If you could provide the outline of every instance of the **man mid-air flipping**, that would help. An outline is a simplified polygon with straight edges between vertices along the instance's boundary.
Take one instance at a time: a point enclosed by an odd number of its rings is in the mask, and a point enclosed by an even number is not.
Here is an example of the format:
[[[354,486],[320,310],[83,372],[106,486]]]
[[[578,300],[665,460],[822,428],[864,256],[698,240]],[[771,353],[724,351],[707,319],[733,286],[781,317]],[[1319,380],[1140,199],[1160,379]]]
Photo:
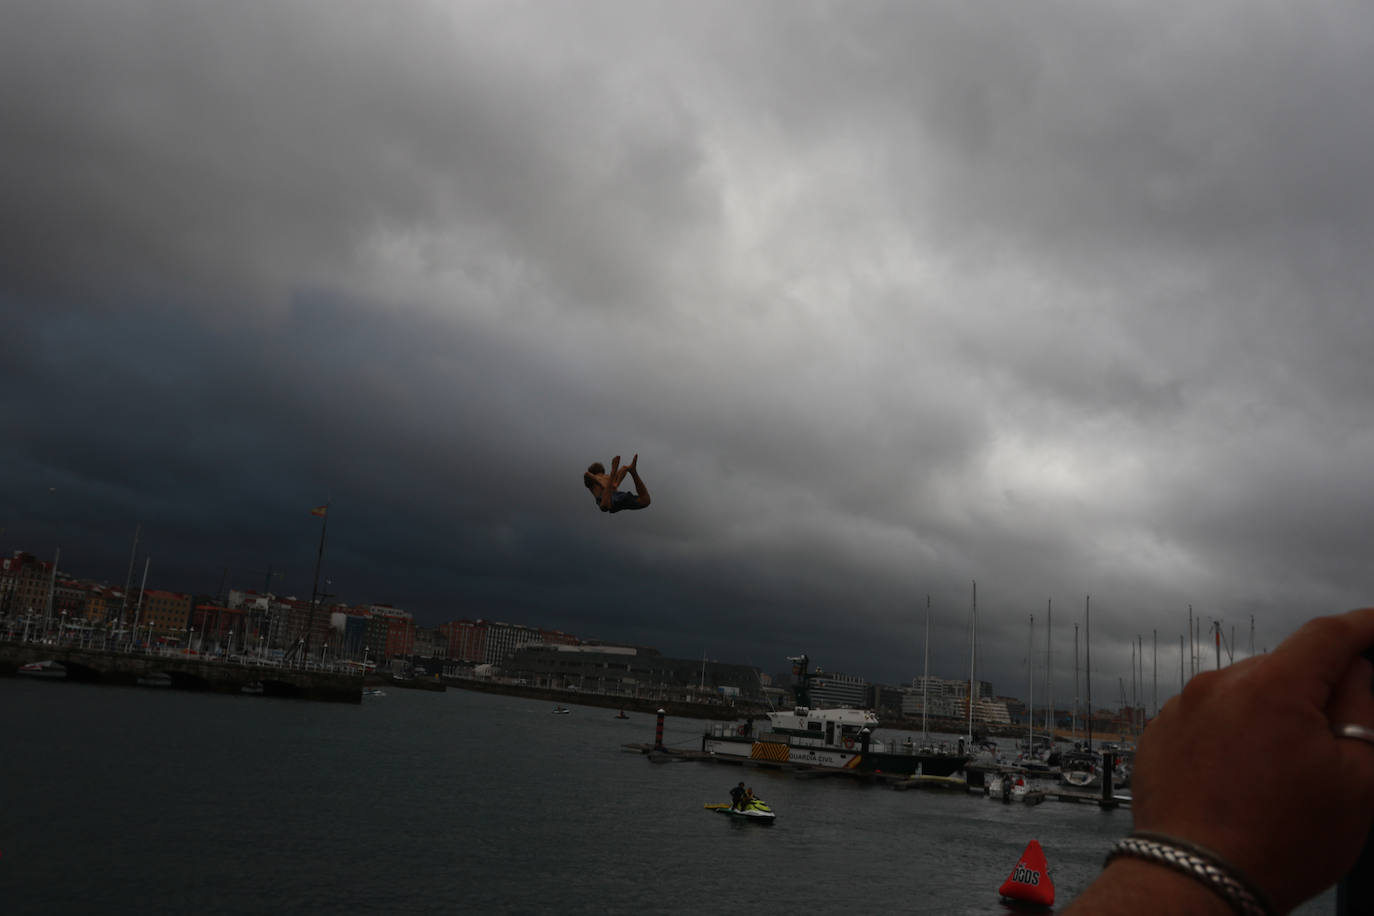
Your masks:
[[[592,463],[584,473],[584,484],[594,497],[601,511],[613,513],[624,510],[642,509],[650,505],[650,495],[637,471],[637,453],[628,465],[620,468],[620,459],[618,455],[613,458],[611,472],[607,474],[604,466],[599,462]],[[616,489],[627,473],[633,478],[636,492],[620,491]]]

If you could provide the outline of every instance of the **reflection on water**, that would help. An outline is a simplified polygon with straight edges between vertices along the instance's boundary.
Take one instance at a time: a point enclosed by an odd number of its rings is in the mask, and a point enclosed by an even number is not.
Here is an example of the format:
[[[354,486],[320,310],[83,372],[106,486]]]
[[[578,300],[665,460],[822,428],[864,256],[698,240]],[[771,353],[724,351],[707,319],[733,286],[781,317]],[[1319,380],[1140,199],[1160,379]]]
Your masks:
[[[620,744],[653,741],[654,717],[579,706],[559,716],[544,702],[461,691],[391,691],[360,706],[7,680],[0,683],[7,733],[0,771],[6,802],[0,821],[0,897],[6,914],[68,912],[149,913],[699,913],[705,908],[734,912],[1006,914],[995,893],[1031,838],[1046,848],[1061,906],[1096,875],[1107,846],[1130,829],[1130,812],[1051,802],[1032,807],[943,792],[900,791],[839,779],[799,780],[775,771],[706,763],[651,764]],[[742,778],[774,808],[778,823],[769,829],[712,814],[703,804],[727,801],[729,788]],[[704,722],[669,719],[664,743],[697,748]],[[1330,902],[1298,911],[1330,913]]]

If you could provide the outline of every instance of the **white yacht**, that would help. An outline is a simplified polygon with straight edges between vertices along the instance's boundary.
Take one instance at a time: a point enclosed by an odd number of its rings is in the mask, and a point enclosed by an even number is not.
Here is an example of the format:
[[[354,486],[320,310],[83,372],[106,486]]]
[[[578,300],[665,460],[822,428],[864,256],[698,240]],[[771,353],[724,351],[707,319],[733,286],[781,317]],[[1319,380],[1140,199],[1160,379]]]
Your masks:
[[[949,776],[962,769],[971,758],[962,748],[944,749],[917,746],[913,741],[885,741],[874,736],[880,721],[872,710],[851,708],[810,708],[807,684],[812,675],[807,669],[808,656],[793,657],[798,706],[767,713],[767,725],[756,730],[754,721],[733,725],[714,723],[702,739],[703,753],[749,758],[754,760],[901,775]]]

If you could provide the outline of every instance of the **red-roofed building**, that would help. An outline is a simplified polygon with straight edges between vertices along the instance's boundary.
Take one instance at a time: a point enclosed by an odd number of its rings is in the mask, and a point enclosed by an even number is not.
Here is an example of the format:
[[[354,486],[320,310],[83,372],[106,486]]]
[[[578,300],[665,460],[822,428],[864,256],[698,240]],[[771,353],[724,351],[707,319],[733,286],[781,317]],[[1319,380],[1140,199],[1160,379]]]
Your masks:
[[[127,616],[130,623],[136,618],[140,632],[151,627],[153,641],[162,638],[178,641],[183,640],[188,635],[187,628],[192,625],[192,595],[154,589],[147,589],[142,592],[141,606],[138,597],[132,601]],[[199,632],[204,625],[197,625]]]
[[[410,613],[393,608],[380,606],[373,609],[374,619],[382,620],[385,628],[385,638],[383,646],[382,659],[399,658],[409,658],[413,655],[415,642],[413,617]]]
[[[221,652],[226,653],[238,651],[237,647],[243,643],[245,628],[245,614],[243,609],[204,604],[195,606],[192,616],[192,623],[196,647],[203,652]]]
[[[47,612],[52,570],[52,564],[38,559],[31,554],[16,551],[12,557],[0,559],[0,604],[10,616],[30,613],[41,615]]]
[[[281,645],[289,651],[309,637],[308,642],[312,652],[327,644],[330,636],[330,616],[333,608],[322,605],[316,606],[312,616],[309,599],[284,598],[278,599],[278,603],[286,608],[286,617],[285,636]]]
[[[116,613],[123,602],[123,593],[106,585],[87,583],[77,583],[83,592],[81,616],[91,623],[103,623],[112,613]]]
[[[447,638],[449,659],[477,664],[483,662],[486,650],[487,628],[486,621],[461,620],[442,624],[438,628]]]
[[[541,629],[539,632],[543,643],[547,645],[553,645],[557,644],[568,645],[580,645],[581,641],[576,637],[558,630]]]

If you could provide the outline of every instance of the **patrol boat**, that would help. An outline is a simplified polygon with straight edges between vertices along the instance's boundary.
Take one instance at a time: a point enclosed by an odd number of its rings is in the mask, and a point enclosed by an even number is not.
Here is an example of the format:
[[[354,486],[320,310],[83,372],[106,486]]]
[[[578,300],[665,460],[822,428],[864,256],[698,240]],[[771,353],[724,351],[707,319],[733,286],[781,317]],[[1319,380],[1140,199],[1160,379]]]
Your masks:
[[[880,720],[871,710],[851,708],[811,708],[807,683],[814,675],[808,671],[808,656],[791,657],[796,682],[796,707],[767,713],[768,724],[756,731],[752,721],[732,726],[715,722],[702,738],[702,752],[723,757],[737,757],[783,764],[801,764],[819,767],[906,776],[950,776],[964,768],[973,758],[961,745],[956,749],[920,746],[908,739],[902,742],[878,740],[874,735]]]

